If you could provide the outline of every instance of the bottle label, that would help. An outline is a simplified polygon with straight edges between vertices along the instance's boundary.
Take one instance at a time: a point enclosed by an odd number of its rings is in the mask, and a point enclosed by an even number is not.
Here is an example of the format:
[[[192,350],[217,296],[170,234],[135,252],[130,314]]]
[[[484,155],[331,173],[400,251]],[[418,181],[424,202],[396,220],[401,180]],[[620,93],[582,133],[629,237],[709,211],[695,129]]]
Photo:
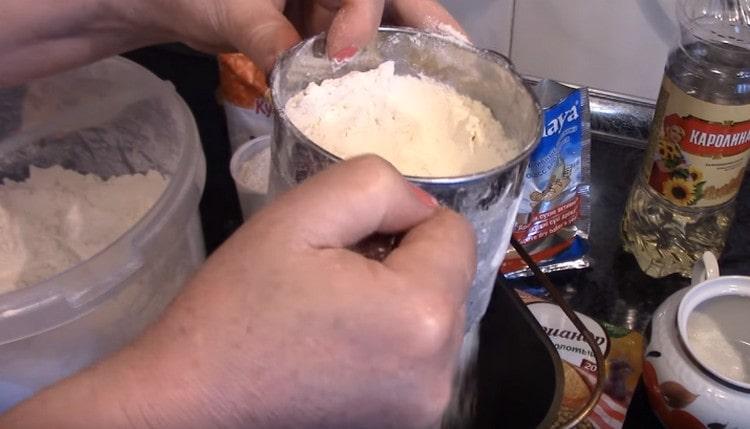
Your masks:
[[[670,202],[681,207],[710,207],[720,205],[732,200],[739,190],[750,155],[750,105],[720,105],[703,101],[689,95],[677,87],[669,78],[665,76],[657,106],[644,173],[650,186]]]

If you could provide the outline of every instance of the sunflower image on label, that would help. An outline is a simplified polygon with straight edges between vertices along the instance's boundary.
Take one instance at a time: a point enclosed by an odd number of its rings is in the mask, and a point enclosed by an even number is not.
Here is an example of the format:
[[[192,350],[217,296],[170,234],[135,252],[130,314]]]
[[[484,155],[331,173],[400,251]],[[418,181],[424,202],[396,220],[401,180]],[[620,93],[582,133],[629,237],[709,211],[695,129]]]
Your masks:
[[[732,200],[739,190],[750,155],[750,105],[719,105],[696,99],[681,90],[666,76],[662,88],[661,103],[657,106],[656,121],[652,132],[649,159],[644,172],[649,186],[675,206],[701,208],[721,205]]]

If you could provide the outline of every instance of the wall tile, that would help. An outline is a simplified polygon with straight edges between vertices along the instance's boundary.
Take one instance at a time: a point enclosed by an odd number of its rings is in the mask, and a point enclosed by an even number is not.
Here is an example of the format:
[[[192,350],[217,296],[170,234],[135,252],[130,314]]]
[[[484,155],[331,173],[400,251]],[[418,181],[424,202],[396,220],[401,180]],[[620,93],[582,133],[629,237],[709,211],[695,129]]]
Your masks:
[[[476,45],[481,47],[495,50],[505,55],[509,53],[514,0],[442,0],[441,2],[458,20],[465,28]]]
[[[675,0],[517,0],[513,28],[511,53],[512,59],[521,73],[560,80],[652,99],[657,97],[664,64],[668,50],[676,36],[676,28],[672,18]]]

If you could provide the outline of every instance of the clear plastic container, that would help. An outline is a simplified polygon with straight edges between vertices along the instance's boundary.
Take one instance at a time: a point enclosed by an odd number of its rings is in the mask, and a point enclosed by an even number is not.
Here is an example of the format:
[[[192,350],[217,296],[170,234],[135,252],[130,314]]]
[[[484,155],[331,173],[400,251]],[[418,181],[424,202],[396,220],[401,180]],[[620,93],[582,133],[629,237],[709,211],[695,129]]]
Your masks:
[[[170,180],[166,189],[152,208],[123,236],[93,257],[43,282],[0,295],[0,412],[44,387],[81,369],[128,343],[157,318],[205,256],[198,207],[205,180],[205,164],[195,123],[188,108],[169,83],[160,80],[139,66],[122,58],[111,58],[71,72],[33,82],[23,87],[0,90],[0,179],[24,180],[29,175],[29,166],[47,167],[58,164],[81,173],[92,173],[105,178],[115,175],[142,173],[154,168]]]

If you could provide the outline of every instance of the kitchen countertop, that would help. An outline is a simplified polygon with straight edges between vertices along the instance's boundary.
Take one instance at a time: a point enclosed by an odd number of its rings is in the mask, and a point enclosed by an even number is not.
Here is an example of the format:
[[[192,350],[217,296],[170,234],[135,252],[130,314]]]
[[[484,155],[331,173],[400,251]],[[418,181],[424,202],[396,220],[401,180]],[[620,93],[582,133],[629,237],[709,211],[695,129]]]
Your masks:
[[[688,280],[675,276],[659,279],[652,279],[641,272],[632,256],[622,251],[619,236],[619,224],[630,187],[640,166],[642,150],[636,147],[595,139],[592,143],[592,200],[591,253],[594,263],[589,269],[551,274],[552,281],[564,291],[567,298],[576,310],[613,324],[645,332],[652,313],[668,295],[689,284]],[[207,160],[207,181],[201,207],[207,251],[212,252],[243,222],[229,170],[230,151],[223,112],[216,100],[215,92],[218,85],[217,66],[213,58],[169,47],[144,49],[132,52],[125,56],[148,68],[161,78],[172,81],[180,95],[185,99],[196,117]],[[745,180],[740,196],[736,220],[720,264],[723,274],[739,274],[750,275],[750,180]],[[661,427],[649,408],[643,390],[639,385],[628,413],[624,428]],[[534,289],[535,285],[532,280],[516,280],[511,284]]]
[[[630,187],[641,167],[643,150],[594,139],[592,143],[592,188],[591,257],[595,260],[590,269],[554,273],[549,276],[557,286],[562,288],[574,308],[595,318],[617,325],[644,332],[654,310],[667,297],[679,289],[689,285],[689,280],[676,275],[658,279],[652,278],[642,273],[633,257],[622,249],[619,234],[619,226]],[[750,180],[745,180],[740,194],[735,223],[730,232],[726,248],[719,262],[722,274],[750,275]],[[527,286],[533,283],[533,279],[511,282],[515,286]]]
[[[689,285],[689,280],[676,275],[660,279],[654,279],[642,273],[633,256],[622,250],[619,234],[619,225],[630,187],[640,169],[643,151],[637,148],[594,139],[592,143],[592,191],[591,256],[594,260],[591,268],[549,274],[552,282],[561,289],[574,309],[597,319],[644,333],[647,329],[652,314],[665,299],[679,289]],[[730,233],[725,252],[719,261],[722,274],[750,275],[750,180],[746,177],[740,195],[735,223]],[[629,409],[624,428],[662,427],[649,407],[640,384]],[[510,281],[512,286],[534,291],[539,289],[533,278]]]

